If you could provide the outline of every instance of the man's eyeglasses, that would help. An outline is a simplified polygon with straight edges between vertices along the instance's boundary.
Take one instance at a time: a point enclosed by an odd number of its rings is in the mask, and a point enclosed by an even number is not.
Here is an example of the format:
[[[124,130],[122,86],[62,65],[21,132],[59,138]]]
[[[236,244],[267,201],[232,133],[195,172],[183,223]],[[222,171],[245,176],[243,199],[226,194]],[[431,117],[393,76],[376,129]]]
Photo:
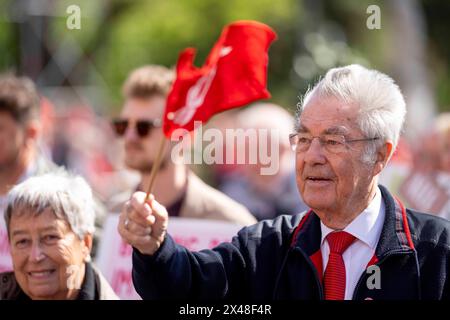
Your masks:
[[[321,145],[327,152],[332,153],[339,153],[344,152],[348,149],[348,144],[356,142],[371,141],[378,140],[378,137],[370,138],[356,139],[348,140],[342,135],[334,135],[330,134],[319,136],[312,136],[308,134],[304,133],[294,133],[289,135],[289,139],[292,150],[299,152],[306,152],[312,144],[313,139],[318,138]]]
[[[152,120],[139,120],[135,122],[135,129],[138,136],[142,138],[148,135],[151,129],[161,127],[161,119],[154,119]],[[112,122],[112,126],[117,136],[122,137],[125,133],[128,127],[130,121],[126,119],[114,119]]]

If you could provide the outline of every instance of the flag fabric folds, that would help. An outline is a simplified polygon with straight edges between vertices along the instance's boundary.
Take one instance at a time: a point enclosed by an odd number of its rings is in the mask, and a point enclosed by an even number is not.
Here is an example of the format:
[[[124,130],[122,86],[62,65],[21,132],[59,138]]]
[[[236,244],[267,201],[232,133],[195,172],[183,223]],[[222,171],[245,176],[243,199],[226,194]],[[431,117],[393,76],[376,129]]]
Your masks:
[[[190,131],[194,129],[194,121],[205,122],[215,114],[228,109],[239,107],[260,99],[270,98],[270,94],[266,88],[267,82],[268,49],[272,41],[276,39],[276,34],[269,26],[255,21],[239,21],[228,25],[223,30],[220,37],[209,54],[204,65],[198,68],[193,65],[195,54],[195,48],[188,48],[181,52],[176,66],[176,79],[168,96],[163,121],[164,134],[169,138],[174,130],[181,128]]]

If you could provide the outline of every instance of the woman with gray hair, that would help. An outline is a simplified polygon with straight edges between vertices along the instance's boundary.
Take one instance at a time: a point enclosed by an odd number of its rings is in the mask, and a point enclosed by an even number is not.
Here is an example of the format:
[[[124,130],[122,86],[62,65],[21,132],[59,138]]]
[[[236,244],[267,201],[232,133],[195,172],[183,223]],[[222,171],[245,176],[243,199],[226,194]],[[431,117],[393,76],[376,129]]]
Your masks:
[[[15,186],[8,195],[5,217],[14,271],[0,274],[0,299],[19,299],[100,300],[119,299],[110,286],[101,274],[90,263],[90,254],[95,226],[94,202],[91,189],[84,179],[61,171],[30,178]]]

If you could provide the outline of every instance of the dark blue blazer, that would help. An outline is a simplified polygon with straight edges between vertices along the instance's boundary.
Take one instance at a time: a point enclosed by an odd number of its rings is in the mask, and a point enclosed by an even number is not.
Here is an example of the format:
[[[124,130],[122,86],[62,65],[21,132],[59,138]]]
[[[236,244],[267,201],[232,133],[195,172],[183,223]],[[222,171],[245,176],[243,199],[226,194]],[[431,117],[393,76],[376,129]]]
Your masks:
[[[133,253],[133,282],[136,289],[143,299],[192,299],[205,301],[218,300],[248,300],[323,299],[322,272],[320,251],[321,231],[319,218],[312,210],[295,216],[281,216],[273,220],[266,220],[240,230],[230,243],[224,243],[211,250],[192,252],[174,242],[172,238],[168,235],[159,250],[152,256],[142,255],[135,249]],[[394,199],[387,189],[380,186],[386,210],[385,220],[375,254],[368,266],[373,266],[362,274],[353,294],[353,300],[375,299],[450,299],[450,222],[434,216],[403,208],[400,202]],[[376,283],[374,276],[379,277]]]

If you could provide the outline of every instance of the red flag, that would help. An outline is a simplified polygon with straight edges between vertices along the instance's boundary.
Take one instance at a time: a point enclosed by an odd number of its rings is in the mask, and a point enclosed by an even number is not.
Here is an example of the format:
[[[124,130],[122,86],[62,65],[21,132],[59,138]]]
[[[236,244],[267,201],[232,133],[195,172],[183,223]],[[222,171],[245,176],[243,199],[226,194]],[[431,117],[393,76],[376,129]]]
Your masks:
[[[194,121],[206,122],[213,115],[225,110],[242,106],[259,99],[269,98],[270,94],[266,88],[267,79],[268,49],[271,43],[276,37],[275,32],[267,25],[254,21],[239,21],[226,26],[210,53],[204,65],[200,68],[194,67],[193,62],[196,49],[188,48],[181,52],[177,65],[176,78],[168,97],[163,122],[164,134],[170,138],[171,133],[178,128],[183,128],[189,131],[194,130]]]

